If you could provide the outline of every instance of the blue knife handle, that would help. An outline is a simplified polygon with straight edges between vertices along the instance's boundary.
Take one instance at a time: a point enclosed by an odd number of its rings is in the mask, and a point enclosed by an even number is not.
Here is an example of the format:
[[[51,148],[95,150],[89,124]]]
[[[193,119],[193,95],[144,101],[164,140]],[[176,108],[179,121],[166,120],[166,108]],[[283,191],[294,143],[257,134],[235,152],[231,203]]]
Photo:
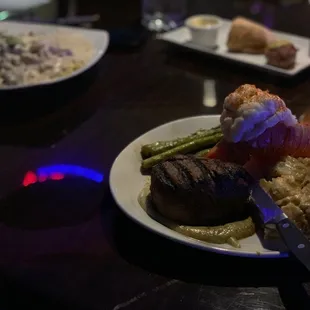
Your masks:
[[[278,230],[281,236],[289,251],[310,271],[310,243],[306,236],[295,226],[295,224],[287,218],[280,220],[276,225]]]

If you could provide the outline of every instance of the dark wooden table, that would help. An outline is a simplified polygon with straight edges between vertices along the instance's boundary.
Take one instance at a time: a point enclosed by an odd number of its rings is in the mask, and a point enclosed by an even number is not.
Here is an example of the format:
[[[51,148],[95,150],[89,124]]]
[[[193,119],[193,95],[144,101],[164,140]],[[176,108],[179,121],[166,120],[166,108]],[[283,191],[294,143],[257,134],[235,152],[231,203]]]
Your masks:
[[[102,310],[135,309],[168,309],[247,310],[310,309],[307,284],[309,276],[302,266],[291,259],[265,260],[221,256],[188,248],[157,236],[135,224],[118,210],[109,192],[108,177],[114,158],[130,141],[151,128],[172,120],[193,115],[220,113],[223,100],[227,94],[243,83],[254,83],[283,97],[297,116],[308,107],[310,100],[310,81],[306,74],[291,81],[183,51],[168,48],[150,35],[144,43],[128,50],[115,45],[91,72],[62,86],[38,89],[34,93],[22,92],[1,95],[0,157],[2,161],[0,169],[0,197],[13,193],[0,210],[0,242],[1,310],[27,306],[33,309],[98,309]],[[189,13],[200,12],[215,13],[227,18],[242,14],[263,22],[267,14],[273,28],[310,36],[310,7],[307,2],[286,6],[270,1],[262,4],[260,13],[251,16],[254,1],[210,1],[190,1]],[[27,171],[46,165],[63,163],[85,166],[96,170],[106,175],[103,183],[64,181],[34,185],[32,192],[17,189]],[[86,13],[102,13],[101,27],[111,28],[112,39],[115,39],[114,20],[122,15],[137,17],[135,1],[121,14],[120,8],[108,11],[108,6],[89,0],[89,6],[83,8]],[[203,105],[205,80],[215,84],[216,106],[210,107]]]

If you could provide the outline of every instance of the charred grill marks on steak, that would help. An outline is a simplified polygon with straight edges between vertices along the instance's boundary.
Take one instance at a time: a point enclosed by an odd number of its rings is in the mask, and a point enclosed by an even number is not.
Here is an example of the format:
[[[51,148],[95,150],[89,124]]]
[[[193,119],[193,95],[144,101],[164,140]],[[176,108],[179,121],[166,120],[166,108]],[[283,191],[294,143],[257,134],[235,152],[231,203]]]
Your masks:
[[[178,161],[174,161],[170,163],[174,166],[174,167],[179,170],[182,176],[182,180],[178,185],[186,189],[190,189],[191,187],[191,183],[192,177],[190,172],[186,166],[182,165],[182,163]]]
[[[203,161],[202,161],[199,159],[195,157],[194,156],[193,161],[195,164],[200,170],[203,176],[209,174],[209,169],[204,165]]]
[[[156,174],[156,176],[160,182],[165,183],[166,185],[171,187],[174,188],[174,185],[177,179],[173,173],[178,173],[177,171],[173,172],[170,168],[166,169],[166,166],[170,164],[166,163],[161,163],[156,166],[157,167],[155,172]]]
[[[204,174],[195,163],[195,161],[183,160],[177,156],[167,161],[159,164],[153,169],[153,173],[160,181],[174,189],[189,189],[193,187],[195,182],[199,182],[199,181],[204,179]]]
[[[158,164],[153,172],[161,181],[174,188],[186,188],[188,189],[195,186],[201,181],[205,181],[206,176],[211,175],[212,179],[212,170],[211,171],[206,167],[202,161],[193,156],[175,156],[169,160]]]

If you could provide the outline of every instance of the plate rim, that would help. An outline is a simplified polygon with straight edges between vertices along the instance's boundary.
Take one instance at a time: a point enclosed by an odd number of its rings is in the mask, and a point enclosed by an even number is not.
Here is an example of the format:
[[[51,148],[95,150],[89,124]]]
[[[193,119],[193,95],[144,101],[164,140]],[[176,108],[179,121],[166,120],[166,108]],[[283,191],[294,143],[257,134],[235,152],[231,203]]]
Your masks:
[[[105,30],[101,29],[91,29],[71,26],[67,26],[47,23],[42,23],[17,21],[2,21],[1,24],[5,24],[12,25],[21,26],[25,25],[49,29],[54,30],[70,30],[76,33],[88,32],[95,33],[102,37],[102,44],[100,48],[101,49],[95,48],[95,54],[89,62],[84,66],[77,70],[76,70],[69,75],[52,80],[33,84],[25,85],[16,85],[0,87],[0,92],[16,90],[30,89],[38,87],[42,87],[55,84],[60,83],[75,77],[88,70],[98,63],[105,54],[109,46],[110,41],[110,37],[109,33]]]
[[[206,247],[205,242],[201,241],[201,243],[195,243],[191,242],[190,237],[182,236],[182,238],[177,238],[168,235],[164,232],[149,226],[149,225],[142,220],[130,213],[119,201],[117,191],[113,185],[114,181],[113,179],[114,171],[122,154],[133,144],[134,144],[145,136],[159,129],[173,124],[180,123],[185,121],[203,118],[209,119],[211,118],[215,118],[219,119],[220,115],[218,113],[213,115],[199,115],[182,118],[162,124],[156,127],[151,129],[137,137],[128,144],[122,150],[115,159],[112,165],[109,176],[109,185],[111,193],[116,204],[128,217],[136,223],[149,231],[169,240],[182,244],[189,247],[199,249],[204,251],[211,252],[224,255],[241,257],[254,258],[267,258],[271,259],[278,258],[284,258],[288,256],[288,252],[282,252],[269,250],[269,252],[260,253],[248,252],[239,252],[233,249],[227,249],[218,247],[213,245],[209,247]]]

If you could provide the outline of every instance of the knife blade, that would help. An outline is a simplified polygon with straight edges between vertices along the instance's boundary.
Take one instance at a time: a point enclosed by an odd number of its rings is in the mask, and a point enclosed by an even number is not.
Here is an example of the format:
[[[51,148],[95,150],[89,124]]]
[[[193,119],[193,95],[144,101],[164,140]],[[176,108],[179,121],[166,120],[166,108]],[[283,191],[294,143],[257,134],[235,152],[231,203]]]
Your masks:
[[[293,254],[310,272],[310,243],[306,236],[300,231],[292,221],[288,219],[281,209],[275,203],[269,195],[261,188],[259,184],[255,184],[252,188],[251,193],[252,198],[259,210],[262,219],[265,225],[266,224],[271,222],[275,224],[278,231],[282,239],[286,245],[291,254]]]
[[[287,217],[283,212],[275,203],[272,199],[259,184],[255,184],[251,189],[251,194],[252,198],[259,210],[262,221],[266,224],[271,222],[275,224],[283,219],[287,218]]]

